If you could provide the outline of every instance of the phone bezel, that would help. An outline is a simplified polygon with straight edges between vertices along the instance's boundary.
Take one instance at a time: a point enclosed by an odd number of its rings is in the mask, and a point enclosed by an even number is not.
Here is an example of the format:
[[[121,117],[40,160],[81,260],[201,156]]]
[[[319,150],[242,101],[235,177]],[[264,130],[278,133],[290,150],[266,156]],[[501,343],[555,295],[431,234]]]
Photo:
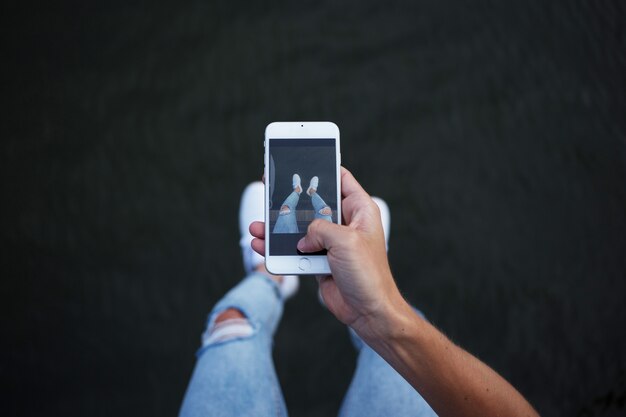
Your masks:
[[[269,139],[275,140],[286,139],[305,139],[326,138],[335,140],[335,146],[337,205],[337,222],[341,224],[341,171],[340,135],[338,126],[331,122],[272,122],[265,128],[264,155],[264,173],[266,180],[270,178],[269,173],[269,163],[270,150]],[[265,266],[270,273],[278,275],[317,275],[330,274],[330,269],[326,255],[270,256],[269,248],[271,240],[268,203],[269,199],[269,188],[266,184],[264,195],[265,227]],[[300,269],[300,263],[303,258],[310,260],[310,268],[306,270]]]

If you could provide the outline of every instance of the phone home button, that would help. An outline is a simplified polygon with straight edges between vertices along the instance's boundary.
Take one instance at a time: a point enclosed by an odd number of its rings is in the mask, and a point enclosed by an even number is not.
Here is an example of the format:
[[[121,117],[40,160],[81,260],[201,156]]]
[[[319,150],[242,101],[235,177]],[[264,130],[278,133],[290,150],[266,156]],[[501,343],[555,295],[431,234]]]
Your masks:
[[[307,271],[310,269],[311,263],[309,259],[307,258],[301,258],[299,261],[299,262],[298,266],[301,271]]]

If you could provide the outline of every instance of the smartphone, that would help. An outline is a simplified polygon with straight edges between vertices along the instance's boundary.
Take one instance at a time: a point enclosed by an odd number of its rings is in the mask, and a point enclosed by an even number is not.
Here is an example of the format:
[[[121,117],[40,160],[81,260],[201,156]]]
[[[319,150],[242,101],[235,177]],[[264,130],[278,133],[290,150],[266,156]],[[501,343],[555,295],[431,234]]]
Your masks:
[[[264,172],[265,176],[265,266],[270,273],[278,275],[305,275],[330,274],[330,269],[325,250],[314,253],[302,253],[297,250],[297,243],[306,233],[309,225],[315,218],[341,224],[340,153],[340,140],[338,126],[331,122],[274,122],[267,126],[265,132]]]

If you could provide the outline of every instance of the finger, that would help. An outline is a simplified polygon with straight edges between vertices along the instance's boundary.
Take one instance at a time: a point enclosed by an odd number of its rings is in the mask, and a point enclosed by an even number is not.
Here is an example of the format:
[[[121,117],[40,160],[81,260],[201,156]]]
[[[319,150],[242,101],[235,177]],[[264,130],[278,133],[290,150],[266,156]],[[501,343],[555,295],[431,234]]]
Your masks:
[[[330,275],[316,275],[315,277],[319,285],[320,284],[325,280],[330,279],[333,277]]]
[[[353,194],[360,193],[367,194],[363,188],[354,177],[351,172],[342,166],[341,169],[341,189],[343,197],[348,197]]]
[[[322,219],[316,219],[309,226],[306,235],[298,242],[297,246],[298,250],[305,253],[314,252],[324,249],[330,250],[337,238],[340,239],[341,226]]]
[[[328,279],[331,279],[331,276],[327,275],[316,275],[316,279],[318,283],[318,296],[324,306],[327,306],[326,300],[324,296],[323,285]]]
[[[325,276],[320,280],[319,285],[319,294],[325,306],[331,313],[335,314],[336,306],[340,303],[342,298],[335,281],[332,276]]]
[[[342,167],[342,193],[343,197],[342,204],[342,215],[344,224],[350,224],[354,215],[359,209],[367,206],[370,202],[371,198],[350,172],[346,168]]]
[[[264,239],[265,237],[265,222],[255,221],[250,224],[249,229],[250,232],[252,236],[257,238],[260,239]]]
[[[362,217],[366,212],[368,217],[378,213],[378,207],[367,193],[354,193],[342,200],[342,216],[345,224],[347,225],[352,224],[354,218],[358,216]]]
[[[254,238],[251,242],[251,246],[253,250],[262,256],[265,256],[265,241],[257,238]]]

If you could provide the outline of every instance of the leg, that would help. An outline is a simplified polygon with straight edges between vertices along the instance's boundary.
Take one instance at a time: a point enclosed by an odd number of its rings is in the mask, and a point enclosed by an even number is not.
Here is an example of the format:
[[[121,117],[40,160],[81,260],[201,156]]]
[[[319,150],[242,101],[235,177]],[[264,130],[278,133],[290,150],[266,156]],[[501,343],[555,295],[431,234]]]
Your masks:
[[[316,192],[311,195],[311,199],[315,212],[315,217],[316,219],[320,218],[332,222],[332,210],[319,195],[317,192]]]
[[[273,233],[298,233],[298,229],[296,217],[296,210],[299,200],[299,194],[294,191],[287,197],[281,206],[278,218],[274,226]]]
[[[264,262],[264,257],[255,252],[251,246],[253,238],[249,231],[250,224],[254,221],[263,221],[264,217],[264,184],[260,182],[252,182],[245,188],[241,198],[239,213],[239,224],[241,236],[240,241],[245,273],[249,274],[256,270],[259,271],[261,266]],[[292,275],[290,276],[283,276],[279,285],[281,295],[284,300],[294,295],[297,291],[299,287],[299,278]],[[263,266],[261,272],[267,273]]]
[[[416,390],[350,329],[352,339],[359,353],[357,361],[357,368],[341,408],[339,416],[343,417],[360,416],[377,416],[386,415],[398,417],[411,416],[421,416],[436,417],[436,414]]]
[[[287,416],[286,408],[273,363],[271,352],[273,335],[282,314],[283,302],[279,290],[279,284],[267,275],[259,272],[253,272],[219,301],[210,314],[201,349],[197,352],[197,362],[180,411],[180,417],[211,416],[231,416],[252,415]],[[215,323],[226,315],[245,318],[236,320],[236,327],[230,326],[231,331],[219,335]]]
[[[317,192],[317,190],[319,183],[319,178],[315,176],[311,178],[310,184],[307,190],[307,194],[311,197],[311,201],[314,209],[315,215],[315,219],[323,219],[332,222],[332,210],[319,195]]]

